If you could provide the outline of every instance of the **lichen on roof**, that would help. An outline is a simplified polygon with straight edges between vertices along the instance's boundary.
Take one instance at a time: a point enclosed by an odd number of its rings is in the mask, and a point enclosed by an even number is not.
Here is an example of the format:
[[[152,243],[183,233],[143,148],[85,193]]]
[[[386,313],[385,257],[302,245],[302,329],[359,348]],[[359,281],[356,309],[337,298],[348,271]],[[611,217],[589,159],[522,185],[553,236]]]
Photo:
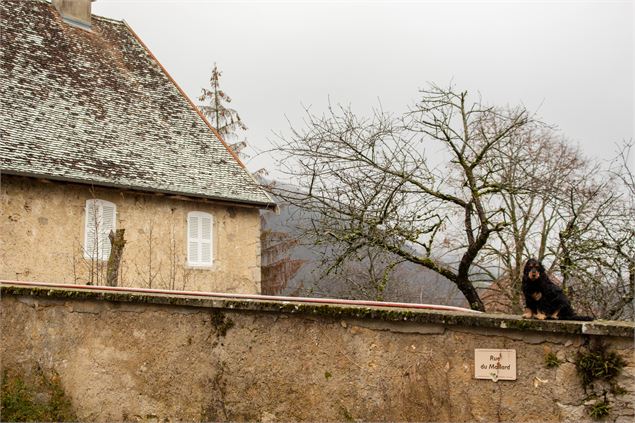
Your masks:
[[[168,193],[264,206],[273,206],[273,200],[237,161],[136,36],[124,22],[92,16],[92,30],[88,31],[65,24],[51,3],[39,0],[5,0],[0,3],[2,53],[0,63],[1,114],[0,119],[0,172],[91,184]]]

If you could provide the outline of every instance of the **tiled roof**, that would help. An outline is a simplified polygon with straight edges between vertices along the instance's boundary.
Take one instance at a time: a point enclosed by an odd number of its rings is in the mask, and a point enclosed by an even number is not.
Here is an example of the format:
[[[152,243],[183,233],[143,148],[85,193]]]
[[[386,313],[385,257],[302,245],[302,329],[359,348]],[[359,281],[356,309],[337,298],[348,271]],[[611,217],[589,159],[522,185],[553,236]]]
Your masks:
[[[1,58],[0,63],[0,168],[2,172],[100,185],[169,193],[264,206],[273,206],[273,201],[232,154],[132,31],[125,23],[93,16],[91,32],[65,24],[54,7],[43,0],[1,0],[0,5]]]

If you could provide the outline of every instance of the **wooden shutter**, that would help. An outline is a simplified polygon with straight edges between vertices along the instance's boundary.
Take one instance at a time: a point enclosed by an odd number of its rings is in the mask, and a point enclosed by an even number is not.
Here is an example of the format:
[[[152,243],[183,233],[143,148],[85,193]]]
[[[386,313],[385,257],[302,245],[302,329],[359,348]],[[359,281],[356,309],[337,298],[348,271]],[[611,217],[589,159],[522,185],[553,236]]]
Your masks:
[[[100,259],[104,260],[108,260],[111,250],[111,242],[109,238],[110,231],[115,231],[116,213],[116,206],[112,203],[101,200],[101,210],[102,214],[101,225],[99,229],[100,247]]]
[[[112,247],[109,236],[111,231],[115,231],[116,207],[114,204],[107,201],[101,201],[101,228],[99,228],[99,236],[100,240],[99,245],[101,247],[100,254],[100,258],[103,260],[108,260]]]
[[[200,216],[201,226],[201,236],[200,240],[201,246],[201,254],[200,259],[202,265],[212,265],[212,215]]]
[[[194,214],[196,213],[189,213],[188,218],[188,261],[190,265],[198,265],[199,261],[199,253],[200,249],[199,240],[199,217]]]
[[[188,264],[192,266],[211,266],[213,262],[212,238],[213,226],[213,217],[209,214],[201,212],[190,212],[188,215]]]
[[[85,215],[85,230],[84,253],[85,258],[97,258],[97,236],[96,236],[98,216],[98,208],[94,200],[89,200],[86,202]]]
[[[86,258],[97,260],[107,260],[110,254],[111,246],[108,236],[110,232],[116,229],[116,205],[105,200],[91,199],[86,201],[85,216],[85,231],[84,254]]]

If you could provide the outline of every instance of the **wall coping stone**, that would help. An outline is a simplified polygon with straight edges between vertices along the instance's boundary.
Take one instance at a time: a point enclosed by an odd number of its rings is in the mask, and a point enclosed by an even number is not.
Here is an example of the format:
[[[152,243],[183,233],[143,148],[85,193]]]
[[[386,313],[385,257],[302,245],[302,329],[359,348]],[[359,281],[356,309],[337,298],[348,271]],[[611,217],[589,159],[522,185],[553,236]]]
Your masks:
[[[177,306],[216,309],[222,309],[226,311],[271,312],[289,314],[329,317],[333,319],[362,319],[411,323],[469,327],[483,329],[524,330],[548,333],[555,333],[577,335],[594,335],[635,338],[635,322],[599,320],[589,322],[541,320],[528,320],[516,315],[511,315],[431,310],[423,309],[311,303],[235,298],[217,298],[185,294],[170,295],[162,293],[139,293],[120,291],[108,291],[84,290],[75,288],[20,286],[4,282],[0,286],[0,295],[15,296],[26,296],[50,299],[78,301],[78,300]]]

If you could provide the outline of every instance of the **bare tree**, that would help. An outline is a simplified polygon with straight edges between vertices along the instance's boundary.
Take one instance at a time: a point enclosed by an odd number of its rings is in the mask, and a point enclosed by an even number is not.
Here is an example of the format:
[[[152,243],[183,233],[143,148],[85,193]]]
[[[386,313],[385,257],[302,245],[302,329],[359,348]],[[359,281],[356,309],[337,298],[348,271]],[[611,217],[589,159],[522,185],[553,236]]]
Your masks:
[[[343,280],[359,288],[357,295],[382,297],[387,275],[402,262],[414,263],[434,271],[453,282],[474,309],[484,310],[477,286],[495,281],[485,294],[498,311],[517,312],[521,306],[520,282],[524,260],[534,256],[544,261],[580,310],[600,318],[633,318],[633,283],[635,279],[635,190],[628,162],[632,141],[625,143],[608,170],[601,162],[587,159],[551,127],[534,120],[523,108],[505,109],[485,106],[480,100],[470,102],[467,94],[434,86],[422,92],[422,100],[407,113],[396,117],[379,109],[366,119],[356,115],[347,107],[330,108],[324,116],[316,116],[307,109],[304,129],[291,128],[290,136],[280,135],[276,149],[283,157],[280,163],[301,189],[278,187],[273,191],[286,201],[309,212],[310,220],[306,233],[312,243],[324,245],[327,272],[345,269]],[[354,262],[365,268],[366,285],[357,283]],[[369,252],[381,252],[380,261],[369,260]],[[444,157],[434,165],[435,151],[444,150]]]
[[[156,276],[160,282],[158,284],[160,288],[172,290],[185,290],[192,276],[192,270],[185,266],[186,259],[183,250],[179,248],[181,243],[178,240],[177,234],[179,225],[179,221],[175,216],[175,208],[172,208],[169,226],[169,233],[167,237],[163,233],[163,239],[167,240],[167,247],[162,255],[167,256],[167,271],[162,270],[160,266],[156,271]],[[148,257],[149,262],[147,266],[151,267],[152,262],[150,257]],[[149,267],[148,273],[151,274]]]
[[[336,268],[366,247],[379,248],[397,257],[435,271],[455,284],[473,309],[484,310],[483,304],[473,283],[473,264],[492,234],[502,230],[507,224],[500,206],[493,207],[490,198],[504,189],[489,159],[499,145],[506,143],[530,121],[528,114],[523,108],[501,109],[485,106],[481,101],[471,102],[467,93],[433,86],[421,93],[421,99],[413,109],[404,116],[395,117],[378,109],[371,118],[359,118],[349,108],[330,109],[327,115],[317,117],[307,110],[305,130],[291,129],[291,136],[279,138],[277,149],[284,157],[281,164],[302,188],[301,193],[279,190],[275,192],[293,205],[316,212],[310,231],[317,243],[326,236],[334,246],[332,267]],[[424,149],[443,147],[447,155],[441,166],[432,167]],[[449,238],[459,241],[451,254],[446,254]]]
[[[502,177],[510,181],[506,190],[500,193],[509,226],[498,232],[495,241],[487,246],[478,265],[495,281],[485,295],[490,306],[500,311],[517,312],[521,307],[520,288],[521,269],[526,258],[533,256],[545,262],[553,276],[561,281],[562,287],[574,301],[576,308],[599,318],[622,318],[632,315],[633,284],[629,262],[634,257],[633,234],[633,193],[628,188],[625,166],[610,166],[615,170],[607,172],[599,162],[583,158],[581,152],[569,146],[565,140],[557,137],[551,128],[542,127],[538,130],[532,128],[515,139],[496,157]]]
[[[619,288],[612,293],[618,292],[616,301],[606,314],[610,318],[623,318],[633,320],[635,313],[634,299],[635,295],[635,177],[632,166],[634,158],[632,151],[634,143],[632,139],[624,142],[618,150],[618,155],[613,161],[609,171],[619,182],[623,189],[627,200],[622,202],[623,212],[618,215],[625,220],[617,222],[617,235],[607,229],[607,238],[609,247],[615,254],[611,257],[615,260],[610,267]],[[602,225],[605,230],[607,225]]]
[[[496,295],[488,295],[489,300],[498,303],[498,309],[518,313],[521,309],[521,293],[520,284],[524,262],[529,257],[535,257],[543,261],[549,253],[548,246],[553,244],[555,231],[559,222],[557,208],[554,200],[557,196],[557,187],[561,186],[577,171],[585,164],[577,150],[569,146],[564,139],[558,138],[552,129],[542,124],[533,124],[527,125],[505,144],[497,146],[497,154],[492,155],[490,167],[495,171],[505,188],[492,198],[496,205],[500,205],[506,221],[509,225],[496,233],[494,239],[484,247],[478,266],[488,279],[496,282],[488,289],[496,291]]]
[[[633,161],[635,158],[632,152],[634,144],[633,138],[627,141],[623,141],[622,145],[618,147],[618,154],[612,162],[612,166],[609,170],[610,173],[620,180],[624,188],[630,193],[632,201],[635,201],[635,177],[633,169]]]
[[[564,288],[570,290],[572,295],[584,308],[587,312],[601,318],[616,319],[621,318],[630,319],[634,317],[633,305],[635,278],[635,195],[632,183],[632,174],[627,165],[631,144],[626,143],[607,171],[601,171],[597,165],[590,169],[577,175],[561,190],[558,210],[561,226],[558,235],[559,241],[552,250],[559,268]]]
[[[136,269],[136,274],[139,279],[139,284],[148,288],[156,288],[155,282],[161,274],[162,264],[163,264],[161,260],[157,263],[156,257],[161,255],[161,251],[157,254],[156,248],[159,239],[155,233],[155,222],[154,218],[150,218],[149,221],[143,230],[144,239],[143,240],[146,246],[147,258],[133,262]]]

